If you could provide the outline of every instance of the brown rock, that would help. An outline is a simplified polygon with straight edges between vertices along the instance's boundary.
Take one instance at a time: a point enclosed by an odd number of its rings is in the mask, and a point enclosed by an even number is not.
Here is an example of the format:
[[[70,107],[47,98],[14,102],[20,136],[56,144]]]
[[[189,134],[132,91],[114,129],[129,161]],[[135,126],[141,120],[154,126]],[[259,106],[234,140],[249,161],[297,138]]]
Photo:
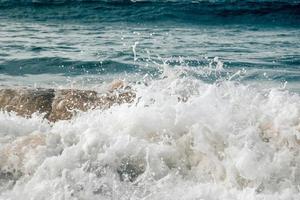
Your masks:
[[[54,90],[52,89],[1,89],[0,92],[0,109],[2,109],[8,111],[8,112],[13,111],[22,116],[28,117],[29,116],[36,112],[42,113],[46,113],[45,118],[46,116],[47,118],[50,113],[52,108],[51,104],[54,97]]]
[[[57,90],[55,93],[55,98],[53,99],[52,106],[52,110],[48,118],[50,121],[65,120],[72,118],[72,117],[76,111],[80,110],[81,111],[86,111],[94,108],[98,105],[97,104],[98,99],[96,91],[66,89],[63,90]]]
[[[85,90],[80,90],[68,89],[66,90],[59,90],[55,92],[55,97],[52,103],[52,109],[51,113],[48,118],[50,121],[65,120],[71,119],[75,115],[77,111],[86,111],[97,108],[106,109],[116,104],[129,103],[133,101],[136,95],[131,91],[119,91],[109,92],[104,94],[98,95],[95,91]]]
[[[124,82],[118,81],[113,83],[107,93],[99,94],[97,92],[89,90],[65,89],[60,90],[48,89],[0,89],[0,109],[10,112],[13,111],[22,116],[29,117],[36,112],[45,113],[45,118],[50,121],[65,120],[71,119],[78,111],[85,111],[97,108],[105,109],[117,104],[129,103],[133,101],[135,97],[135,94],[129,86],[125,87]]]

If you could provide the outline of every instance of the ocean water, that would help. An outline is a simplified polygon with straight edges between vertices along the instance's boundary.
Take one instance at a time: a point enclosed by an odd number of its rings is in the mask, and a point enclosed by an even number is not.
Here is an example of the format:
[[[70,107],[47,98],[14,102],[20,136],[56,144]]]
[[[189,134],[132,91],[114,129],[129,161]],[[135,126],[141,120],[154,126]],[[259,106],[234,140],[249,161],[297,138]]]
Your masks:
[[[122,80],[130,85],[137,97],[133,103],[114,106],[106,110],[97,109],[80,113],[72,119],[53,123],[43,119],[42,115],[36,114],[30,118],[23,118],[14,113],[0,112],[0,200],[26,199],[30,200],[67,199],[118,199],[242,200],[300,200],[300,1],[250,0],[216,0],[212,1],[184,0],[121,1],[115,0],[100,1],[34,0],[0,0],[0,87],[62,88],[90,89],[101,92],[114,80]],[[22,145],[32,138],[41,145]]]

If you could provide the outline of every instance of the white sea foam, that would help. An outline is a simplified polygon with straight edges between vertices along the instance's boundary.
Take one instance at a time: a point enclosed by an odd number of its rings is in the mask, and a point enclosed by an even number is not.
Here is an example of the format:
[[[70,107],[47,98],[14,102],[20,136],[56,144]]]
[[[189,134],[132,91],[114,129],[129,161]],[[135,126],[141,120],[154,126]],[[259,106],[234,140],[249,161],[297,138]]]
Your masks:
[[[52,124],[43,121],[41,115],[26,119],[7,113],[0,113],[0,133],[1,139],[0,154],[0,182],[0,199],[168,199],[284,199],[288,200],[300,198],[299,190],[300,180],[300,99],[299,95],[276,89],[263,90],[230,81],[208,84],[190,77],[177,78],[174,70],[169,69],[169,78],[151,81],[147,85],[141,84],[132,85],[138,96],[133,104],[125,104],[105,110],[95,110],[84,113],[69,121],[62,121]]]

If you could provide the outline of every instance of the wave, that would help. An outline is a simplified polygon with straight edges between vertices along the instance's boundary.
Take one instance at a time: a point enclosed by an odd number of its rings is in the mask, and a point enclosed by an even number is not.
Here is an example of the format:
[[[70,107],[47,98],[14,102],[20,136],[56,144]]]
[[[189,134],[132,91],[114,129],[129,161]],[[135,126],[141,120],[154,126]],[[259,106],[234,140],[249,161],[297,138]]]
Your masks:
[[[130,80],[142,79],[145,76],[156,78],[163,75],[166,65],[173,70],[182,74],[179,76],[190,76],[208,83],[212,83],[219,80],[227,80],[232,79],[244,82],[266,81],[268,82],[279,83],[289,82],[290,84],[300,82],[300,76],[298,63],[300,61],[292,56],[293,60],[283,57],[277,60],[277,64],[268,65],[263,63],[253,63],[230,61],[223,62],[218,58],[203,58],[199,59],[185,58],[186,59],[174,57],[168,59],[154,58],[144,58],[141,56],[137,62],[131,60],[132,55],[128,55],[124,60],[128,60],[128,62],[122,61],[106,60],[101,62],[97,61],[84,61],[72,60],[67,58],[57,57],[45,57],[26,59],[10,60],[0,63],[0,73],[3,77],[2,82],[4,83],[5,78],[10,79],[16,78],[20,79],[21,77],[31,79],[36,82],[43,81],[45,78],[53,81],[57,81],[61,83],[70,81],[74,84],[79,81],[81,85],[90,83],[95,85],[97,82],[110,81],[121,76],[125,77]],[[5,85],[12,85],[11,81]],[[63,82],[57,80],[58,76]],[[238,76],[234,75],[239,72]],[[33,83],[30,80],[31,86]]]
[[[149,21],[160,21],[164,20],[177,21],[187,21],[193,23],[215,23],[230,22],[271,23],[287,23],[295,25],[299,25],[300,1],[138,1],[134,2],[128,1],[78,1],[3,1],[0,4],[4,9],[1,18],[31,18],[40,20],[58,19],[62,20],[75,19],[80,21],[85,20],[91,20],[95,22],[103,21],[126,21],[130,22]],[[21,8],[17,8],[21,5],[28,5]],[[257,20],[258,17],[262,20]]]
[[[74,61],[66,58],[56,57],[42,57],[38,58],[23,59],[13,60],[9,60],[5,62],[0,63],[0,73],[12,76],[22,76],[32,74],[32,75],[43,74],[62,74],[66,76],[71,76],[89,74],[97,74],[99,75],[119,73],[133,73],[138,71],[141,72],[151,72],[151,70],[146,71],[133,64],[128,64],[110,60],[105,61],[101,62],[97,61]]]
[[[49,123],[37,114],[30,118],[23,118],[10,113],[0,112],[0,199],[58,199],[62,198],[75,199],[210,199],[299,199],[300,146],[300,96],[281,89],[262,90],[232,81],[220,81],[213,83],[205,83],[192,77],[178,77],[175,70],[170,69],[165,72],[164,78],[152,80],[142,83],[130,83],[137,95],[134,102],[111,107],[106,110],[98,109],[79,114],[71,120]]]

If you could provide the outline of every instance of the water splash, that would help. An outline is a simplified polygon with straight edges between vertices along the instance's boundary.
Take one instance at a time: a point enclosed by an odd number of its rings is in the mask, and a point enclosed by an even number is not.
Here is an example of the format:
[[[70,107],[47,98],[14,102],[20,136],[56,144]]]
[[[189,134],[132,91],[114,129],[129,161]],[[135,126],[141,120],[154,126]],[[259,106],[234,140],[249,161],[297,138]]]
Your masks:
[[[26,119],[1,113],[0,127],[11,124],[10,128],[1,128],[1,156],[15,154],[23,159],[1,161],[2,178],[5,171],[7,179],[2,179],[2,199],[17,199],[21,196],[25,199],[61,198],[148,199],[187,199],[201,198],[210,199],[262,199],[266,198],[279,199],[297,199],[299,195],[299,175],[300,99],[298,95],[276,89],[262,90],[231,81],[223,81],[210,84],[191,77],[174,77],[161,79],[151,80],[146,84],[132,84],[137,97],[135,102],[113,107],[105,111],[97,110],[82,113],[72,120],[58,122],[48,126],[46,121],[38,121],[39,117],[31,119]],[[9,124],[7,120],[14,120],[23,126],[33,128],[19,130],[14,122]],[[44,138],[44,141],[35,146],[31,144],[34,137]],[[20,143],[27,151],[19,148]],[[8,184],[13,179],[14,183]],[[10,149],[9,153],[4,149]]]

